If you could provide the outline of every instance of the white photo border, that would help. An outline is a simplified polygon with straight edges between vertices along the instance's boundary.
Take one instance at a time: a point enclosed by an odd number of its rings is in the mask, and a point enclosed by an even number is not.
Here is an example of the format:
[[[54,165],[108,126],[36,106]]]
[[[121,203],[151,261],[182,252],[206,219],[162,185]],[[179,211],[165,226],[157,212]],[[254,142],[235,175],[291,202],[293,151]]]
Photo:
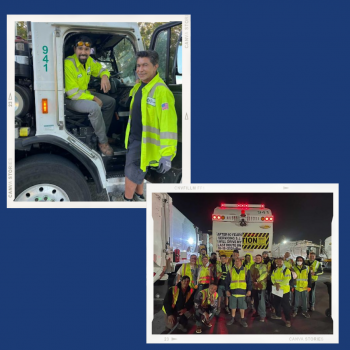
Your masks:
[[[332,256],[339,256],[339,184],[192,184],[188,185],[176,184],[152,184],[147,189],[148,196],[147,209],[147,238],[146,271],[147,275],[146,314],[146,342],[163,344],[170,343],[185,343],[187,344],[198,343],[206,344],[211,343],[260,343],[311,344],[320,343],[318,344],[339,343],[339,260],[335,258],[332,262],[332,306],[333,334],[303,334],[302,336],[293,334],[274,334],[272,338],[270,334],[266,335],[258,334],[249,334],[249,338],[244,334],[235,334],[233,339],[232,334],[209,335],[197,334],[176,334],[167,336],[166,334],[152,334],[153,309],[154,305],[153,293],[154,287],[152,278],[153,274],[153,233],[152,202],[151,198],[153,193],[333,193],[333,216],[331,228],[332,228]],[[313,340],[317,338],[322,340]]]
[[[34,204],[26,202],[15,202],[15,151],[14,142],[15,138],[14,121],[14,103],[9,107],[10,95],[13,103],[15,96],[15,67],[14,63],[15,55],[15,22],[21,21],[42,22],[154,22],[163,22],[182,21],[183,25],[183,41],[187,41],[182,52],[183,58],[182,95],[182,141],[183,145],[182,164],[182,182],[186,183],[190,183],[191,179],[191,153],[183,150],[191,150],[191,37],[191,15],[180,14],[172,15],[72,15],[22,15],[7,15],[7,175],[6,179],[7,185],[7,208],[146,208],[146,202],[102,202],[96,201],[92,202],[50,202],[46,203],[38,202]]]

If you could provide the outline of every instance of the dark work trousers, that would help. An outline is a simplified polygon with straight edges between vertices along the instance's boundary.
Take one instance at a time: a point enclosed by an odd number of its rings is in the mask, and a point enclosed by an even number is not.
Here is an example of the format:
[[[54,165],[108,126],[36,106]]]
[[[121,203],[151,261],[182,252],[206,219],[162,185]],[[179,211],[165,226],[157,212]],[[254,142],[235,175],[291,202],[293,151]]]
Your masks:
[[[267,280],[266,292],[265,296],[266,302],[268,305],[268,306],[272,305],[272,297],[271,299],[272,293],[271,294],[272,288],[272,284],[271,280]]]
[[[280,297],[276,295],[274,295],[273,300],[273,305],[275,309],[276,315],[279,317],[281,317],[281,307],[282,307],[285,317],[286,320],[289,321],[291,320],[291,314],[290,316],[291,310],[289,300],[290,296],[290,292],[283,294],[283,298]]]
[[[311,285],[311,291],[309,293],[309,303],[310,307],[315,305],[315,296],[316,282],[313,281]]]

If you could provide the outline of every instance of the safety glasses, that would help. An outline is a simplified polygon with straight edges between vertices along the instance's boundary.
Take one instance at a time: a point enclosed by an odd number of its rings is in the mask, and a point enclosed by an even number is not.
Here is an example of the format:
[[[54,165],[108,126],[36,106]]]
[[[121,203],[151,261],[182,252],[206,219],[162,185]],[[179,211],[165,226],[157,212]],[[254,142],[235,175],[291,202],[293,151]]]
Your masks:
[[[91,47],[91,43],[87,42],[80,41],[76,43],[77,44],[75,45],[80,47],[85,45],[87,47]]]

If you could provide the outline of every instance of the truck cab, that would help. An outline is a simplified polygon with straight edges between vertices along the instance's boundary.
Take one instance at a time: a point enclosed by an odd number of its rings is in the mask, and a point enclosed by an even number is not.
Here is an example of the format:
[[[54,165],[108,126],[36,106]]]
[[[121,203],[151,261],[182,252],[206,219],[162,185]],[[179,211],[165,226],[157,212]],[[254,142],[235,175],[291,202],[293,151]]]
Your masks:
[[[136,82],[137,77],[135,71],[136,66],[135,53],[144,49],[138,24],[129,22],[112,23],[104,22],[82,23],[70,23],[32,22],[30,26],[28,41],[16,36],[15,115],[15,159],[16,163],[15,176],[16,201],[90,201],[91,197],[87,181],[94,181],[98,193],[105,191],[111,195],[117,186],[124,184],[124,170],[126,150],[124,144],[125,133],[129,117],[128,95]],[[98,149],[96,136],[87,115],[68,110],[65,104],[65,88],[64,59],[74,53],[73,42],[78,35],[87,35],[92,41],[91,57],[101,63],[110,73],[111,90],[107,94],[116,100],[115,116],[107,135],[115,140],[112,157],[103,156]],[[151,39],[150,49],[156,50],[160,57],[160,66],[158,72],[174,95],[178,121],[178,141],[177,154],[172,163],[172,169],[165,174],[159,174],[153,169],[147,170],[146,181],[162,183],[180,182],[182,174],[181,122],[182,118],[182,53],[181,22],[170,22],[157,28]],[[100,79],[91,78],[88,90],[104,93],[100,90]]]

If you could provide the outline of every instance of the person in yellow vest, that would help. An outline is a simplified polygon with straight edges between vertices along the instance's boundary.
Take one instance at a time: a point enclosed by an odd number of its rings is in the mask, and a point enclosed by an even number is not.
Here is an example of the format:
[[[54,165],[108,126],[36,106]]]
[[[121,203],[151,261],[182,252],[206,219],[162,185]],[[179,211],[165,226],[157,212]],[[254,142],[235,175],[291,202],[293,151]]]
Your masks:
[[[265,295],[267,282],[267,278],[268,274],[266,265],[262,263],[262,256],[258,254],[255,258],[255,263],[251,266],[250,271],[252,279],[252,287],[253,285],[252,293],[252,297],[254,300],[254,306],[256,311],[253,317],[260,317],[260,322],[265,322],[266,312],[266,306]]]
[[[240,309],[240,324],[244,327],[248,327],[245,317],[245,310],[247,309],[246,296],[250,296],[252,288],[251,277],[250,270],[246,267],[242,266],[242,262],[241,259],[237,258],[234,263],[234,265],[230,271],[227,275],[226,280],[226,294],[229,298],[229,306],[231,310],[231,320],[227,322],[227,325],[232,325],[235,321],[236,309]]]
[[[248,252],[245,256],[245,258],[243,262],[243,266],[248,268],[247,269],[249,270],[252,265],[254,264],[254,260],[252,255],[249,253]]]
[[[199,266],[197,276],[197,280],[198,292],[209,287],[210,283],[212,283],[213,279],[212,269],[209,265],[209,261],[207,256],[206,256],[202,258],[202,264],[204,265]]]
[[[307,299],[308,293],[311,289],[311,285],[312,281],[309,267],[305,265],[304,257],[298,256],[296,259],[296,265],[292,268],[297,275],[295,282],[294,292],[295,296],[294,311],[292,317],[296,317],[298,310],[299,305],[301,302],[302,311],[302,315],[306,318],[311,318],[307,311]]]
[[[110,74],[108,70],[103,68],[101,64],[90,57],[92,42],[88,36],[78,36],[74,42],[74,55],[67,57],[64,62],[65,70],[65,91],[66,97],[65,101],[67,108],[80,113],[87,113],[98,140],[100,150],[104,156],[113,156],[113,150],[108,142],[107,134],[115,109],[116,103],[115,99],[105,94],[110,90],[111,86],[109,80]],[[88,86],[91,76],[101,78],[101,89],[105,93],[89,92]]]
[[[173,94],[160,77],[157,71],[159,66],[159,56],[156,51],[149,50],[145,51],[139,51],[136,55],[136,72],[141,81],[134,86],[130,93],[131,98],[129,120],[125,137],[125,147],[127,150],[125,168],[125,191],[121,196],[112,200],[131,201],[145,201],[143,194],[143,187],[144,179],[148,166],[157,167],[157,172],[164,174],[171,169],[171,163],[176,154],[177,148],[177,117],[175,109],[175,100]]]
[[[196,294],[194,302],[196,322],[197,327],[196,332],[198,334],[202,333],[202,323],[208,327],[212,327],[210,321],[215,315],[217,311],[217,302],[218,298],[217,287],[215,284],[210,284],[208,288],[205,289]]]
[[[201,252],[201,253],[198,258],[197,262],[198,266],[199,266],[203,265],[203,261],[202,261],[204,257],[207,257],[209,261],[209,256],[207,255],[206,250],[205,248],[202,248],[200,252]]]
[[[291,259],[291,255],[290,252],[286,252],[284,256],[284,266],[291,270],[294,265],[294,262],[292,258]]]
[[[239,258],[239,252],[236,248],[234,251],[233,249],[233,252],[231,256],[228,260],[228,262],[229,268],[233,268],[231,267],[233,266],[236,259]]]
[[[227,274],[229,273],[229,267],[227,263],[227,258],[224,254],[220,256],[220,262],[216,265],[218,284],[218,306],[217,315],[221,314],[220,313],[221,308],[221,300],[224,299],[225,301],[225,311],[230,315],[230,311],[228,307],[228,297],[227,297],[225,292],[226,288],[226,282],[225,282]]]
[[[265,264],[267,268],[268,278],[267,276],[266,295],[266,306],[267,308],[271,306],[272,302],[271,293],[272,286],[271,279],[272,265],[273,261],[272,258],[269,257],[269,255],[268,251],[264,251],[262,255],[263,259],[263,264]]]
[[[166,330],[171,330],[175,326],[177,322],[177,318],[179,317],[178,325],[178,329],[186,333],[187,331],[187,325],[188,319],[185,314],[193,308],[194,302],[194,289],[189,287],[190,279],[188,276],[183,276],[181,280],[177,285],[170,288],[169,289],[164,299],[163,306],[162,310],[163,310],[165,314],[165,318]]]
[[[319,276],[323,274],[322,264],[318,261],[316,259],[316,253],[314,252],[310,252],[309,256],[309,260],[306,260],[305,265],[309,266],[312,280],[311,288],[311,292],[309,294],[309,307],[310,311],[314,311],[315,309],[315,297],[316,283],[318,279],[318,275]]]
[[[176,284],[180,281],[181,277],[185,276],[189,276],[190,280],[190,284],[189,284],[191,288],[197,289],[197,279],[198,267],[196,263],[197,258],[198,257],[194,254],[190,256],[190,263],[186,263],[181,265],[181,266],[178,270],[177,275]]]
[[[271,280],[273,285],[277,291],[283,290],[283,297],[275,294],[273,297],[273,305],[275,310],[275,314],[272,314],[271,317],[273,319],[282,319],[281,312],[281,307],[282,307],[286,321],[285,323],[287,327],[291,327],[291,317],[290,313],[291,313],[289,300],[290,292],[290,288],[291,272],[288,268],[283,265],[283,257],[279,257],[275,259],[276,265],[276,269],[272,271]]]

